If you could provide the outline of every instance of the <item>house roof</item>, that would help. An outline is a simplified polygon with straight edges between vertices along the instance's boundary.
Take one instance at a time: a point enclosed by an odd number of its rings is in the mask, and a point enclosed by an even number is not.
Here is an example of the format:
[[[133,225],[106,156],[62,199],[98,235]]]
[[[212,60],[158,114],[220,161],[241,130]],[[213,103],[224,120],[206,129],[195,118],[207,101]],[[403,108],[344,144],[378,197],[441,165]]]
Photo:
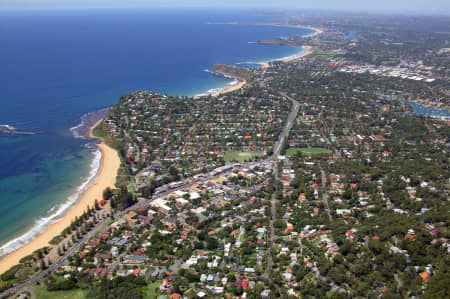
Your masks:
[[[424,282],[428,282],[430,276],[429,273],[425,272],[423,272],[419,274],[423,280]]]
[[[242,286],[243,288],[247,288],[248,286],[248,281],[246,280],[242,280]]]

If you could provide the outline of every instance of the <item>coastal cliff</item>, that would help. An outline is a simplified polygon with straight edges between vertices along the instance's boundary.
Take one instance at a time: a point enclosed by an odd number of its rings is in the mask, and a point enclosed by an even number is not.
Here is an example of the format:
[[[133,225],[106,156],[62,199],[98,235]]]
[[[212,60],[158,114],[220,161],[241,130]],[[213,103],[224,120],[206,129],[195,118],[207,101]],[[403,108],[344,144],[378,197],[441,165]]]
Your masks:
[[[247,68],[230,65],[222,64],[215,64],[212,70],[210,71],[212,72],[219,75],[235,78],[241,81],[247,81],[251,78],[253,74],[252,70],[251,70]]]
[[[287,38],[277,38],[265,39],[261,39],[257,41],[258,44],[269,45],[276,45],[295,46],[300,46],[302,45],[302,41],[301,38],[297,37],[291,37]]]

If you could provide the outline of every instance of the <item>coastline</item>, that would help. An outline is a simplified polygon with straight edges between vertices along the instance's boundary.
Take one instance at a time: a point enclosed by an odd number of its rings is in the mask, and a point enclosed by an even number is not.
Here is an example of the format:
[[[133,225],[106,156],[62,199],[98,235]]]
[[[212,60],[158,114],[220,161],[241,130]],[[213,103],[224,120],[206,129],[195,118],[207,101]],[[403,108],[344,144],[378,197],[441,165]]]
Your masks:
[[[303,37],[311,37],[320,34],[324,32],[321,28],[316,27],[307,25],[295,25],[279,23],[261,23],[255,22],[257,23],[247,22],[210,22],[207,24],[215,24],[234,25],[238,25],[259,26],[268,26],[283,27],[300,28],[304,28],[314,30],[315,32],[308,35],[304,35]]]
[[[108,146],[102,140],[92,136],[92,129],[102,120],[99,120],[95,125],[91,127],[88,134],[88,138],[100,140],[97,146],[101,153],[101,164],[97,172],[97,176],[90,184],[77,201],[67,210],[63,216],[32,240],[21,247],[6,255],[0,259],[0,274],[5,272],[13,266],[19,263],[20,259],[45,246],[49,246],[48,242],[61,233],[71,222],[77,216],[81,216],[88,206],[93,206],[96,199],[100,201],[102,198],[103,190],[108,187],[114,188],[117,172],[120,166],[120,159],[117,152]],[[239,82],[223,90],[211,93],[200,95],[205,96],[209,95],[218,96],[238,90],[247,84],[247,81],[233,77]],[[311,46],[304,46],[301,48],[308,48],[307,52],[303,50],[299,53],[285,58],[275,59],[271,61],[279,61],[290,62],[310,54],[314,51]],[[312,27],[296,25],[272,24],[264,24],[264,25],[284,27],[294,27],[313,29],[315,32],[303,37],[311,37],[319,34],[323,32],[321,29]],[[256,63],[261,65],[263,69],[270,67],[270,61]]]
[[[270,67],[270,66],[269,62],[258,62],[255,64],[257,64],[261,65],[263,69],[265,69],[269,67]]]
[[[270,67],[270,62],[273,61],[282,61],[286,63],[291,62],[296,60],[307,56],[313,53],[314,51],[313,47],[308,45],[304,45],[300,47],[303,49],[306,48],[307,50],[306,51],[302,51],[297,54],[288,57],[266,61],[259,62],[255,63],[261,65],[263,69]],[[315,27],[311,26],[297,25],[281,24],[277,24],[273,23],[271,24],[257,24],[260,25],[272,26],[281,27],[287,27],[304,28],[313,30],[316,32],[303,36],[304,38],[308,38],[316,36],[323,33],[324,31],[320,28]]]
[[[8,270],[13,266],[19,263],[20,259],[31,254],[36,250],[49,245],[49,241],[60,234],[70,224],[73,219],[83,214],[88,206],[92,207],[97,199],[99,202],[102,198],[104,189],[108,187],[114,188],[116,180],[116,176],[121,162],[116,150],[108,146],[101,140],[92,136],[92,129],[102,120],[99,120],[95,125],[90,128],[88,138],[100,140],[97,146],[100,151],[102,156],[101,160],[101,164],[95,179],[72,207],[70,207],[62,217],[54,223],[50,225],[47,229],[25,245],[3,257],[0,261],[0,274]]]
[[[270,62],[279,61],[285,62],[286,63],[291,62],[296,60],[307,56],[313,53],[314,51],[313,47],[311,46],[306,45],[301,47],[302,49],[299,53],[283,58],[271,60],[269,61],[256,62],[253,64],[257,64],[262,66],[262,69],[266,69],[270,66]],[[303,49],[306,49],[306,51],[304,50]]]
[[[316,31],[312,33],[307,35],[301,36],[305,38],[313,37],[324,32],[321,28],[313,27],[314,26],[297,25],[283,24],[273,23],[269,23],[267,24],[263,24],[263,25],[280,27],[284,27],[299,28],[303,28],[308,29]]]
[[[222,91],[217,92],[210,94],[213,96],[217,96],[228,93],[241,89],[247,82],[244,80],[245,81],[240,81],[236,84]],[[235,79],[237,79],[236,77]]]
[[[297,54],[288,57],[277,59],[276,59],[269,61],[256,62],[253,64],[257,64],[262,66],[262,69],[266,69],[270,67],[270,62],[273,61],[282,61],[286,63],[288,63],[299,59],[307,56],[313,53],[314,51],[313,47],[311,46],[306,45],[301,47],[303,49],[308,49],[305,51],[303,50]],[[210,94],[210,95],[214,96],[218,96],[241,89],[247,82],[245,80],[241,82],[239,78],[232,77],[240,82],[224,90],[213,93]],[[316,35],[321,33],[323,31],[319,32],[317,31],[307,37],[311,36]],[[205,94],[205,95],[209,95],[209,94]],[[306,27],[301,27],[304,28]]]
[[[309,26],[304,26],[298,25],[295,27],[304,28],[310,29],[315,31],[314,33],[304,36],[305,37],[311,37],[315,36],[319,34],[322,34],[324,32],[323,29],[317,27]]]
[[[291,62],[309,55],[314,52],[313,46],[306,45],[301,47],[302,49],[306,48],[306,51],[302,51],[297,54],[287,57],[278,59],[274,59],[269,61],[255,62],[254,64],[262,65],[262,69],[266,69],[270,67],[270,61],[282,61],[286,63]],[[315,27],[311,26],[295,25],[284,24],[272,23],[264,23],[262,24],[245,24],[248,25],[257,25],[268,26],[285,27],[304,28],[309,29],[314,31],[313,33],[303,36],[304,38],[308,38],[316,36],[325,32],[320,28]],[[240,82],[224,90],[212,93],[201,94],[198,96],[207,96],[209,95],[214,96],[218,96],[241,89],[248,82],[244,81],[246,80],[242,81],[238,78],[232,77]],[[238,25],[242,25],[239,23],[223,23],[225,24]]]
[[[302,48],[306,48],[308,50],[304,51],[300,52],[300,53],[284,59],[281,61],[288,63],[286,62],[291,62],[304,57],[313,53],[313,51],[314,51],[312,46],[304,45],[306,46],[302,46]]]

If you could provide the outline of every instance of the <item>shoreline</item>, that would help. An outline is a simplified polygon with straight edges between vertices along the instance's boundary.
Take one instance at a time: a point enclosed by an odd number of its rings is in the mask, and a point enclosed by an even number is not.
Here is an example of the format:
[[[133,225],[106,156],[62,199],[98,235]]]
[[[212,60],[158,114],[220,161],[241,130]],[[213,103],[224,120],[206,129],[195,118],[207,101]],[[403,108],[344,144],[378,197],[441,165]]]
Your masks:
[[[102,199],[104,189],[108,187],[115,188],[116,176],[121,163],[120,159],[116,150],[106,145],[103,140],[92,136],[92,130],[102,120],[99,120],[95,125],[91,127],[88,134],[88,138],[99,140],[97,146],[101,153],[101,163],[96,176],[89,186],[81,195],[77,201],[67,210],[63,216],[53,223],[35,238],[21,247],[6,255],[0,259],[0,274],[5,272],[15,265],[19,264],[20,259],[33,253],[33,252],[46,246],[53,246],[48,243],[55,237],[59,235],[64,229],[70,225],[73,219],[83,214],[88,206],[93,207],[96,199],[99,201]]]
[[[304,45],[306,46],[301,46],[302,51],[296,54],[294,54],[290,56],[278,59],[268,60],[270,61],[254,62],[254,64],[262,65],[262,69],[266,69],[270,66],[270,62],[274,62],[281,61],[287,63],[294,61],[307,56],[313,53],[314,51],[313,47],[308,45]]]
[[[312,46],[305,45],[301,47],[303,50],[296,54],[283,58],[259,62],[254,62],[254,64],[262,65],[261,69],[266,69],[270,67],[270,62],[275,61],[281,61],[287,63],[291,62],[312,54],[314,50]],[[242,88],[247,83],[244,79],[243,81],[235,77],[231,77],[238,81],[238,83],[224,90],[212,93],[203,94],[200,96],[207,96],[209,95],[214,96],[218,96],[238,90]],[[306,36],[308,37],[322,33],[317,31],[313,34]],[[304,26],[300,28],[305,28]]]
[[[261,65],[263,69],[265,69],[269,67],[270,67],[270,66],[269,62],[265,61],[267,62],[258,62],[255,64]]]
[[[270,67],[270,62],[277,61],[282,61],[286,63],[291,62],[309,55],[313,53],[314,51],[313,47],[308,45],[304,45],[300,47],[303,49],[306,48],[306,51],[302,51],[298,53],[285,58],[275,59],[267,61],[258,62],[254,63],[257,64],[261,65],[263,69]],[[304,38],[308,38],[316,36],[323,33],[323,29],[311,26],[295,25],[271,23],[268,23],[264,24],[255,24],[253,25],[270,26],[281,27],[285,27],[304,28],[313,30],[316,31],[312,33],[307,35],[301,36]]]
[[[114,188],[116,180],[117,173],[121,163],[118,153],[113,149],[106,145],[102,139],[92,136],[92,131],[103,119],[99,119],[89,130],[86,138],[99,140],[99,144],[96,144],[101,153],[101,163],[95,178],[72,206],[65,212],[63,216],[53,223],[35,238],[21,247],[0,258],[0,274],[8,270],[13,266],[19,263],[20,259],[31,254],[35,251],[46,246],[52,246],[48,242],[61,233],[71,222],[77,216],[81,216],[88,206],[93,206],[96,198],[99,202],[102,198],[103,190],[109,187]],[[307,48],[307,51],[302,51],[289,57],[254,63],[261,65],[263,69],[267,69],[270,65],[270,61],[277,61],[290,62],[306,56],[313,52],[312,46],[302,46],[302,48]],[[200,96],[218,96],[238,90],[247,84],[247,80],[231,77],[239,82],[223,90],[212,93],[201,94]],[[256,24],[259,25],[305,28],[316,31],[308,35],[302,36],[307,38],[323,33],[322,29],[309,26],[282,24],[272,24]]]
[[[290,57],[287,57],[283,59],[281,60],[286,63],[291,62],[309,55],[313,53],[314,50],[312,46],[305,45],[301,47],[304,48],[308,49]]]
[[[267,26],[284,27],[303,28],[313,30],[314,32],[310,34],[301,37],[308,38],[313,37],[323,33],[323,29],[311,26],[295,25],[284,24],[274,23],[261,23],[247,24],[235,23],[231,22],[229,23],[210,23],[213,24],[217,24],[240,25],[252,25]],[[278,59],[268,60],[270,61],[251,62],[262,66],[262,69],[266,69],[270,67],[270,62],[275,61],[282,61],[286,63],[291,62],[309,55],[314,52],[313,46],[306,45],[301,47],[302,49],[306,48],[306,51],[302,51],[298,53],[291,56]],[[206,93],[198,95],[199,97],[204,96],[218,96],[241,89],[247,82],[235,77],[231,77],[236,80],[240,82],[232,86],[221,91],[216,92],[212,93]]]
[[[240,81],[240,80],[236,78],[233,79],[239,80],[239,82],[234,85],[230,86],[231,87],[224,89],[226,90],[216,92],[209,95],[215,96],[219,96],[223,94],[229,93],[240,89],[247,83],[244,79],[244,81]]]
[[[312,37],[323,33],[324,32],[323,29],[317,27],[309,26],[305,26],[297,25],[296,27],[300,28],[304,28],[314,30],[315,32],[311,34],[304,36],[302,37]]]
[[[310,29],[315,31],[316,32],[306,35],[302,36],[304,37],[311,37],[320,34],[324,32],[323,29],[317,27],[306,25],[297,25],[278,23],[268,23],[248,22],[210,22],[207,24],[226,25],[236,25],[257,26],[269,26],[282,27],[301,28]]]

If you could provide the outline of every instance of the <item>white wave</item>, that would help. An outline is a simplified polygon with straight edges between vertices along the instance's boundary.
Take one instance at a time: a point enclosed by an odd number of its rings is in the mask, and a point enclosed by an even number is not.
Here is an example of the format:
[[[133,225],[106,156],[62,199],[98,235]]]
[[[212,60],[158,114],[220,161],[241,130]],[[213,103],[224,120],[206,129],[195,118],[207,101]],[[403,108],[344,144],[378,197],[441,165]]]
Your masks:
[[[77,131],[85,125],[85,119],[84,114],[81,118],[81,120],[80,124],[69,129],[71,131],[74,138],[78,138],[80,139],[85,138],[79,133],[81,132]]]
[[[295,54],[281,58],[278,58],[270,60],[267,62],[272,62],[288,60],[296,58],[298,58],[308,51],[308,49],[306,48],[302,48],[301,51]]]
[[[5,255],[15,250],[20,248],[32,240],[47,229],[52,224],[58,221],[63,215],[80,197],[97,176],[100,168],[102,156],[101,151],[97,149],[94,153],[94,157],[90,165],[90,170],[87,178],[81,183],[76,192],[68,197],[66,201],[50,209],[48,213],[50,215],[37,219],[30,229],[19,237],[9,241],[0,247],[0,256]],[[54,211],[51,215],[50,213]]]
[[[4,124],[6,125],[0,125],[0,127],[7,128],[5,129],[12,130],[16,130],[16,128],[10,125]]]
[[[202,93],[194,95],[194,98],[197,99],[204,96],[208,96],[208,93]]]
[[[227,84],[231,86],[238,84],[240,82],[236,80],[233,81],[229,83]]]

